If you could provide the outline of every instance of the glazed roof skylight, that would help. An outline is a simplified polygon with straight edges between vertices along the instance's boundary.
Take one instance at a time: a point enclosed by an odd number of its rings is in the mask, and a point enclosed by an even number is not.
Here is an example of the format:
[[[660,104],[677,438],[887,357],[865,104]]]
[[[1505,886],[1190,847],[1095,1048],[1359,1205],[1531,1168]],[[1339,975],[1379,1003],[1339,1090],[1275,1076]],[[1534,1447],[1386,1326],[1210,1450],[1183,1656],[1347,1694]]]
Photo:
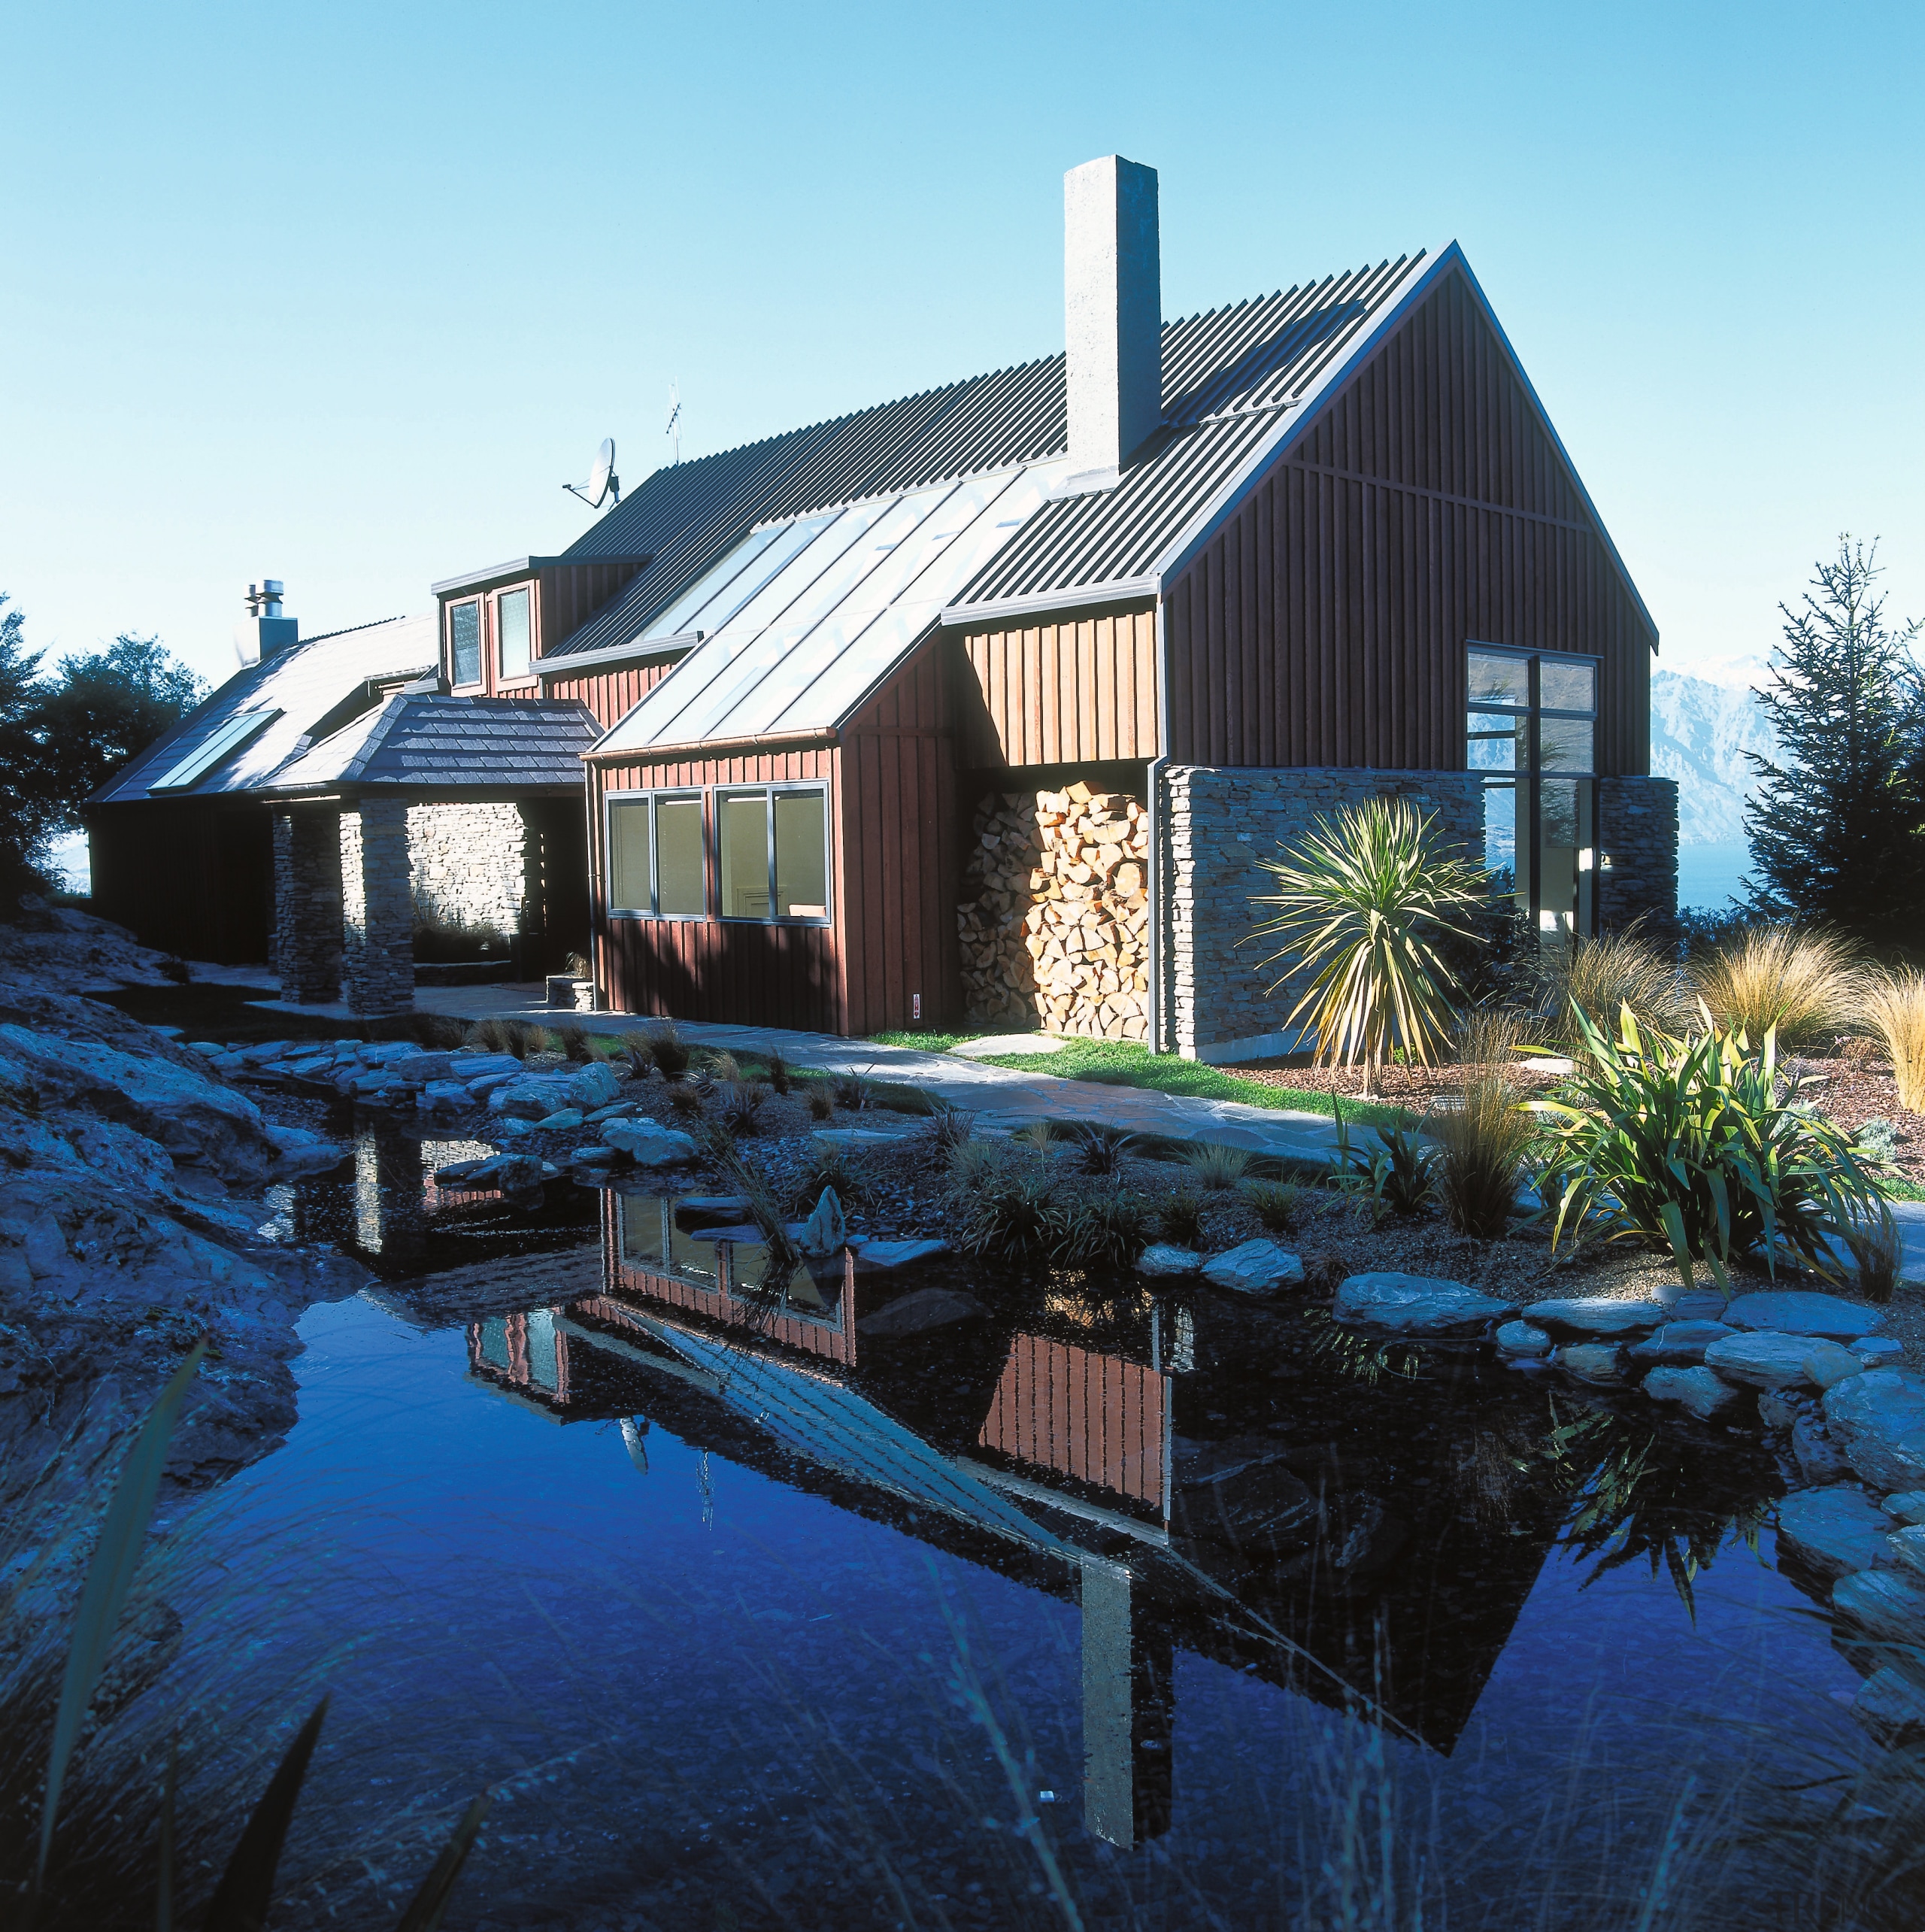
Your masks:
[[[149,784],[148,790],[154,792],[186,790],[282,714],[278,708],[239,711],[225,718],[186,756]]]
[[[941,484],[758,529],[743,541],[650,626],[650,635],[707,630],[704,638],[601,742],[602,752],[808,734],[840,724],[936,622],[944,606],[1044,501],[1047,482],[1062,467],[1056,463]]]

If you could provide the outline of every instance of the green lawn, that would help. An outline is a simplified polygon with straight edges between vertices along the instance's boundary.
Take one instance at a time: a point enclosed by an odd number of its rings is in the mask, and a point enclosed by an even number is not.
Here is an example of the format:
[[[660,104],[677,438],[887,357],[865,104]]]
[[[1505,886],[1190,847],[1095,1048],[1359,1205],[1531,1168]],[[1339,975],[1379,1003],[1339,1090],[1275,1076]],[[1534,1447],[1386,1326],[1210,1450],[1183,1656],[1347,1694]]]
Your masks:
[[[1053,1055],[984,1056],[983,1063],[1096,1083],[1150,1089],[1177,1096],[1235,1101],[1268,1109],[1307,1112],[1332,1117],[1335,1109],[1327,1093],[1268,1085],[1173,1055],[1153,1055],[1141,1043],[1070,1039]],[[1366,1124],[1391,1126],[1409,1124],[1414,1116],[1393,1104],[1344,1102],[1344,1118]],[[947,1051],[960,1040],[981,1036],[899,1033],[872,1036],[879,1043],[937,1052]]]

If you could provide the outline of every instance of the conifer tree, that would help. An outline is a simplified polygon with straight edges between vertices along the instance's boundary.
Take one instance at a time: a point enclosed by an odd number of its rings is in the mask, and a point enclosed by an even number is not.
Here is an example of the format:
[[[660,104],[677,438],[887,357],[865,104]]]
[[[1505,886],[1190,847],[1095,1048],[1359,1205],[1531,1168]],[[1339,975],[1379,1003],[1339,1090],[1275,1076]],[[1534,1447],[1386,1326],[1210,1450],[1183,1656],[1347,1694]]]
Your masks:
[[[1884,620],[1884,597],[1874,594],[1876,549],[1842,536],[1836,560],[1821,563],[1798,611],[1781,605],[1784,640],[1775,655],[1770,685],[1759,696],[1778,738],[1776,758],[1748,752],[1760,777],[1745,816],[1753,866],[1752,908],[1763,914],[1824,921],[1877,943],[1907,943],[1925,930],[1925,702],[1911,648],[1920,625],[1892,630]]]

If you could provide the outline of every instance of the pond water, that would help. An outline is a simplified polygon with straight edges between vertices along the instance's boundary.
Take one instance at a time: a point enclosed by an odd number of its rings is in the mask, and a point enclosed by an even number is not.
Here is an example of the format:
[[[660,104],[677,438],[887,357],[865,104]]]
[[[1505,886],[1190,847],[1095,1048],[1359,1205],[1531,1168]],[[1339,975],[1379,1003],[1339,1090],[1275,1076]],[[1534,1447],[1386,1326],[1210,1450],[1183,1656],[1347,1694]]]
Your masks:
[[[702,1239],[723,1209],[553,1183],[539,1211],[432,1186],[432,1169],[475,1150],[383,1132],[359,1139],[354,1166],[280,1200],[285,1232],[336,1239],[375,1268],[379,1286],[305,1318],[300,1421],[285,1447],[228,1484],[197,1533],[241,1585],[258,1568],[256,1644],[335,1700],[296,1828],[280,1924],[391,1923],[441,1834],[484,1785],[499,1794],[448,1920],[451,1927],[1632,1925],[1661,1864],[1667,1909],[1643,1923],[1732,1924],[1793,1881],[1774,1842],[1739,1845],[1726,1827],[1860,1749],[1840,1703],[1859,1684],[1757,1526],[1781,1484],[1756,1442],[1588,1407],[1472,1345],[1374,1346],[1294,1306],[939,1261],[892,1273],[823,1265],[772,1287],[761,1250]]]

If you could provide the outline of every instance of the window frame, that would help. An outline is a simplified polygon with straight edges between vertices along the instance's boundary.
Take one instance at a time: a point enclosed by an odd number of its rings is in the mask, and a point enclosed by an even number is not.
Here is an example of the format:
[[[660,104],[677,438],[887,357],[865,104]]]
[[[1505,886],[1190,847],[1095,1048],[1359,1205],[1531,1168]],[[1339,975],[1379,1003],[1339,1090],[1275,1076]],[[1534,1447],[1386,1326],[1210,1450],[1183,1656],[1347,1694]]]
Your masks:
[[[713,818],[706,787],[682,786],[626,789],[609,792],[605,796],[603,812],[603,894],[607,917],[672,922],[703,921],[712,917],[714,866]],[[658,802],[695,802],[701,809],[703,908],[699,911],[665,912],[658,910],[660,893]],[[643,805],[647,807],[651,902],[647,908],[618,906],[614,903],[612,872],[614,810],[617,805]]]
[[[602,805],[602,896],[608,918],[678,921],[703,921],[733,925],[826,929],[835,924],[831,786],[827,778],[772,781],[759,784],[627,787],[605,792]],[[764,801],[768,895],[772,908],[775,901],[775,800],[784,796],[813,795],[822,801],[824,908],[822,915],[739,915],[725,913],[720,905],[720,806],[724,798],[759,798]],[[655,809],[657,801],[698,801],[702,807],[704,911],[667,914],[654,909],[659,899],[659,824]],[[616,905],[613,895],[614,808],[636,804],[647,805],[651,906],[646,909]]]
[[[490,593],[487,599],[490,608],[489,641],[496,687],[535,683],[538,678],[538,614],[536,585],[532,580],[505,587]],[[526,669],[511,673],[506,669],[502,657],[501,606],[505,598],[518,594],[526,596],[528,605],[528,665]]]
[[[480,594],[449,600],[447,605],[446,633],[447,672],[450,692],[485,690],[490,651],[489,626],[487,607],[490,600]],[[471,606],[476,610],[477,641],[477,669],[474,678],[464,681],[459,677],[454,632],[456,613]]]

